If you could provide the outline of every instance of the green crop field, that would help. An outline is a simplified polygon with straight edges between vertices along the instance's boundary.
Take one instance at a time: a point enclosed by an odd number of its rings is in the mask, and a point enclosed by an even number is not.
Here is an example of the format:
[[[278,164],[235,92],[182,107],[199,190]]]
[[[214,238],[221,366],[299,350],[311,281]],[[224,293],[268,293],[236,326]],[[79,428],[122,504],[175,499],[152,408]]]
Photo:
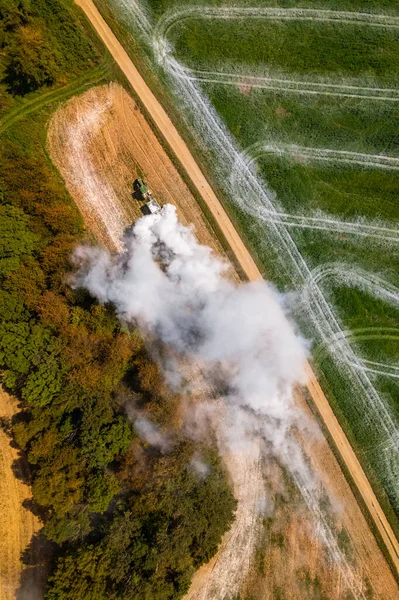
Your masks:
[[[122,0],[100,0],[99,6],[113,11],[113,16],[140,41],[148,62],[155,67],[176,108],[176,114],[191,131],[196,148],[211,178],[224,193],[226,207],[266,276],[282,291],[294,292],[295,317],[304,334],[312,341],[312,354],[320,380],[395,528],[399,514],[399,84],[399,1],[338,0],[329,3],[288,1],[234,3],[148,0],[141,5]]]
[[[258,70],[265,66],[269,69],[280,69],[297,74],[330,74],[334,76],[373,76],[389,84],[391,77],[398,76],[399,66],[397,59],[399,47],[399,31],[348,24],[293,21],[277,22],[260,18],[232,20],[227,23],[217,19],[203,20],[192,18],[177,23],[168,33],[168,39],[174,44],[176,55],[192,68],[223,69],[227,62],[234,66],[238,65],[253,66]]]

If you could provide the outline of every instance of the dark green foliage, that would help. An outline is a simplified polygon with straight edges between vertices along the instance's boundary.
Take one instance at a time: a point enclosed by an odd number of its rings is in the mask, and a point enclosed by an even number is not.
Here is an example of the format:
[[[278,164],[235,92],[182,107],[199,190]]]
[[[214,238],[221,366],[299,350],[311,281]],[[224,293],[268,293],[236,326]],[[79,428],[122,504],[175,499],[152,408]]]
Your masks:
[[[98,61],[98,56],[89,35],[82,35],[82,25],[73,13],[69,0],[36,0],[32,2],[25,0],[3,0],[0,10],[0,47],[3,51],[0,56],[0,74],[8,92],[13,95],[22,96],[58,82],[62,83],[72,73],[76,74],[95,65]]]
[[[104,467],[112,462],[116,456],[124,453],[127,449],[131,440],[131,430],[129,425],[125,418],[121,417],[117,418],[98,429],[93,427],[87,429],[81,439],[82,447],[82,453],[86,458],[89,466],[99,468]]]
[[[84,600],[94,589],[98,598],[125,598],[131,600],[163,600],[181,597],[187,591],[193,569],[212,556],[228,523],[234,503],[216,464],[205,481],[201,483],[187,468],[187,461],[192,451],[187,444],[181,444],[173,453],[147,465],[152,473],[145,485],[135,489],[133,494],[117,518],[108,524],[106,534],[98,547],[88,544],[81,548],[73,555],[59,561],[57,571],[51,580],[52,586],[47,597],[51,599],[74,598]]]
[[[17,269],[20,263],[20,256],[30,256],[34,250],[37,237],[28,227],[29,218],[23,211],[14,206],[8,205],[4,206],[0,206],[0,275],[4,275]]]
[[[55,82],[57,71],[55,56],[51,48],[40,31],[30,26],[18,27],[17,33],[13,37],[12,43],[7,47],[6,72],[5,80],[8,85],[9,90],[14,94],[19,95],[23,95],[36,90],[45,85],[50,86]]]

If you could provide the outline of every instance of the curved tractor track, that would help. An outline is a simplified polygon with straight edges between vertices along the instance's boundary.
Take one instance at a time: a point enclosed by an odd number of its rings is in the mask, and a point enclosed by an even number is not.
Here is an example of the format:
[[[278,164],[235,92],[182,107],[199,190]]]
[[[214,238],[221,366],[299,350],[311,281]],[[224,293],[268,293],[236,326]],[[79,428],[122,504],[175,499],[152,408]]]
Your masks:
[[[339,347],[342,353],[342,346],[348,343],[351,344],[361,343],[372,341],[385,340],[394,341],[399,343],[399,328],[376,327],[368,327],[356,328],[352,330],[343,330],[338,334],[327,340],[320,349],[316,350],[314,354],[321,363],[329,357],[331,347]],[[352,363],[352,366],[366,370],[375,374],[395,378],[399,378],[399,367],[390,362],[373,361],[363,358],[360,365]]]
[[[192,6],[186,8],[168,11],[157,22],[154,32],[154,38],[163,44],[173,27],[185,20],[192,18],[229,20],[246,19],[260,19],[284,21],[294,20],[299,21],[314,21],[352,24],[395,29],[399,28],[399,17],[358,12],[289,8],[285,9],[266,7],[218,7]],[[289,76],[275,76],[237,72],[215,71],[189,69],[179,65],[182,68],[176,69],[175,75],[179,78],[228,85],[244,85],[256,88],[302,94],[334,96],[349,98],[357,98],[376,101],[390,101],[397,102],[399,98],[399,88],[386,88],[374,86],[360,85],[353,83],[335,83],[331,81],[294,79]],[[146,32],[148,36],[148,26]]]
[[[223,233],[243,271],[250,281],[261,277],[259,270],[202,172],[195,161],[191,153],[164,110],[143,79],[129,57],[96,8],[91,0],[76,0],[77,4],[83,9],[90,21],[120,67],[129,82],[188,175]],[[309,363],[305,367],[308,378],[308,389],[314,404],[317,408],[325,425],[363,500],[387,550],[395,571],[399,574],[399,544],[360,464],[352,448],[330,406],[321,388]],[[298,270],[304,275],[310,272],[303,262],[303,258],[299,257]],[[292,246],[292,239],[285,238],[287,243],[296,256],[297,248]]]
[[[349,165],[357,165],[367,168],[392,170],[399,171],[399,158],[381,154],[377,155],[372,154],[301,146],[293,144],[270,143],[260,142],[249,147],[241,154],[240,159],[234,166],[231,176],[231,185],[233,189],[238,186],[241,173],[242,161],[250,169],[260,157],[268,154],[286,157],[292,160],[311,162],[341,163]],[[333,233],[340,232],[365,237],[371,237],[385,245],[390,242],[395,244],[399,242],[399,232],[398,228],[389,227],[383,224],[372,224],[362,221],[344,221],[332,216],[312,216],[283,212],[276,209],[270,210],[259,203],[259,206],[255,206],[253,211],[255,216],[291,227],[306,229],[315,229]],[[250,212],[251,208],[247,206],[247,211]]]

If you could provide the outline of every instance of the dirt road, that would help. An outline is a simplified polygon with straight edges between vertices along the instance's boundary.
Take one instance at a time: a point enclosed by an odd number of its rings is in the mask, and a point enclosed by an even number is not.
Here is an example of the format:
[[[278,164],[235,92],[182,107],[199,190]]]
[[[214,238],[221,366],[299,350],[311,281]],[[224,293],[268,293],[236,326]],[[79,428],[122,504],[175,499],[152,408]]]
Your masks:
[[[74,0],[83,10],[142,102],[146,109],[206,203],[218,225],[223,232],[243,271],[250,281],[261,277],[260,272],[233,225],[196,162],[186,144],[179,134],[165,111],[143,79],[128,55],[98,11],[92,0]],[[311,397],[321,416],[335,445],[339,452],[362,498],[385,545],[395,569],[399,576],[399,544],[389,523],[353,450],[344,432],[338,422],[310,366],[307,362],[308,387]]]
[[[21,554],[29,543],[33,535],[40,528],[40,523],[30,510],[26,509],[22,506],[23,501],[31,497],[30,488],[15,476],[13,470],[13,464],[19,457],[19,451],[12,447],[10,438],[0,428],[0,600],[13,600],[19,585],[20,574],[23,567],[20,560]],[[7,419],[12,417],[17,410],[17,401],[9,396],[0,387],[0,417]]]

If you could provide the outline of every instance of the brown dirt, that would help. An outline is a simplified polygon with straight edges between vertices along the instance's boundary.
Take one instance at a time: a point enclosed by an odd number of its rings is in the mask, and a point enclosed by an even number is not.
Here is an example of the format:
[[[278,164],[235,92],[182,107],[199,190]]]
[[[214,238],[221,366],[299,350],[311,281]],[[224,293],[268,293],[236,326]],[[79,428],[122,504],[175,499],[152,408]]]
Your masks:
[[[283,118],[291,116],[292,113],[291,113],[282,107],[277,107],[275,111],[276,116],[282,118]]]
[[[20,560],[21,554],[27,546],[35,532],[39,531],[40,525],[38,519],[28,510],[22,506],[23,501],[31,498],[30,488],[19,479],[15,477],[12,467],[14,462],[19,458],[19,451],[11,446],[11,441],[4,431],[0,428],[0,600],[11,600],[15,598],[23,566]],[[0,419],[9,419],[18,411],[17,402],[0,388]]]
[[[163,108],[135,67],[132,61],[96,8],[92,0],[76,0],[77,4],[81,7],[130,83],[158,128],[173,151],[211,212],[218,225],[223,232],[243,271],[250,280],[257,280],[261,275],[255,263],[236,230],[188,148]],[[397,574],[399,575],[399,543],[353,450],[314,374],[311,365],[307,363],[308,388],[313,402],[319,413],[354,482],[385,545]]]
[[[238,87],[240,92],[245,95],[249,95],[252,89],[252,85],[248,83],[240,83]]]

